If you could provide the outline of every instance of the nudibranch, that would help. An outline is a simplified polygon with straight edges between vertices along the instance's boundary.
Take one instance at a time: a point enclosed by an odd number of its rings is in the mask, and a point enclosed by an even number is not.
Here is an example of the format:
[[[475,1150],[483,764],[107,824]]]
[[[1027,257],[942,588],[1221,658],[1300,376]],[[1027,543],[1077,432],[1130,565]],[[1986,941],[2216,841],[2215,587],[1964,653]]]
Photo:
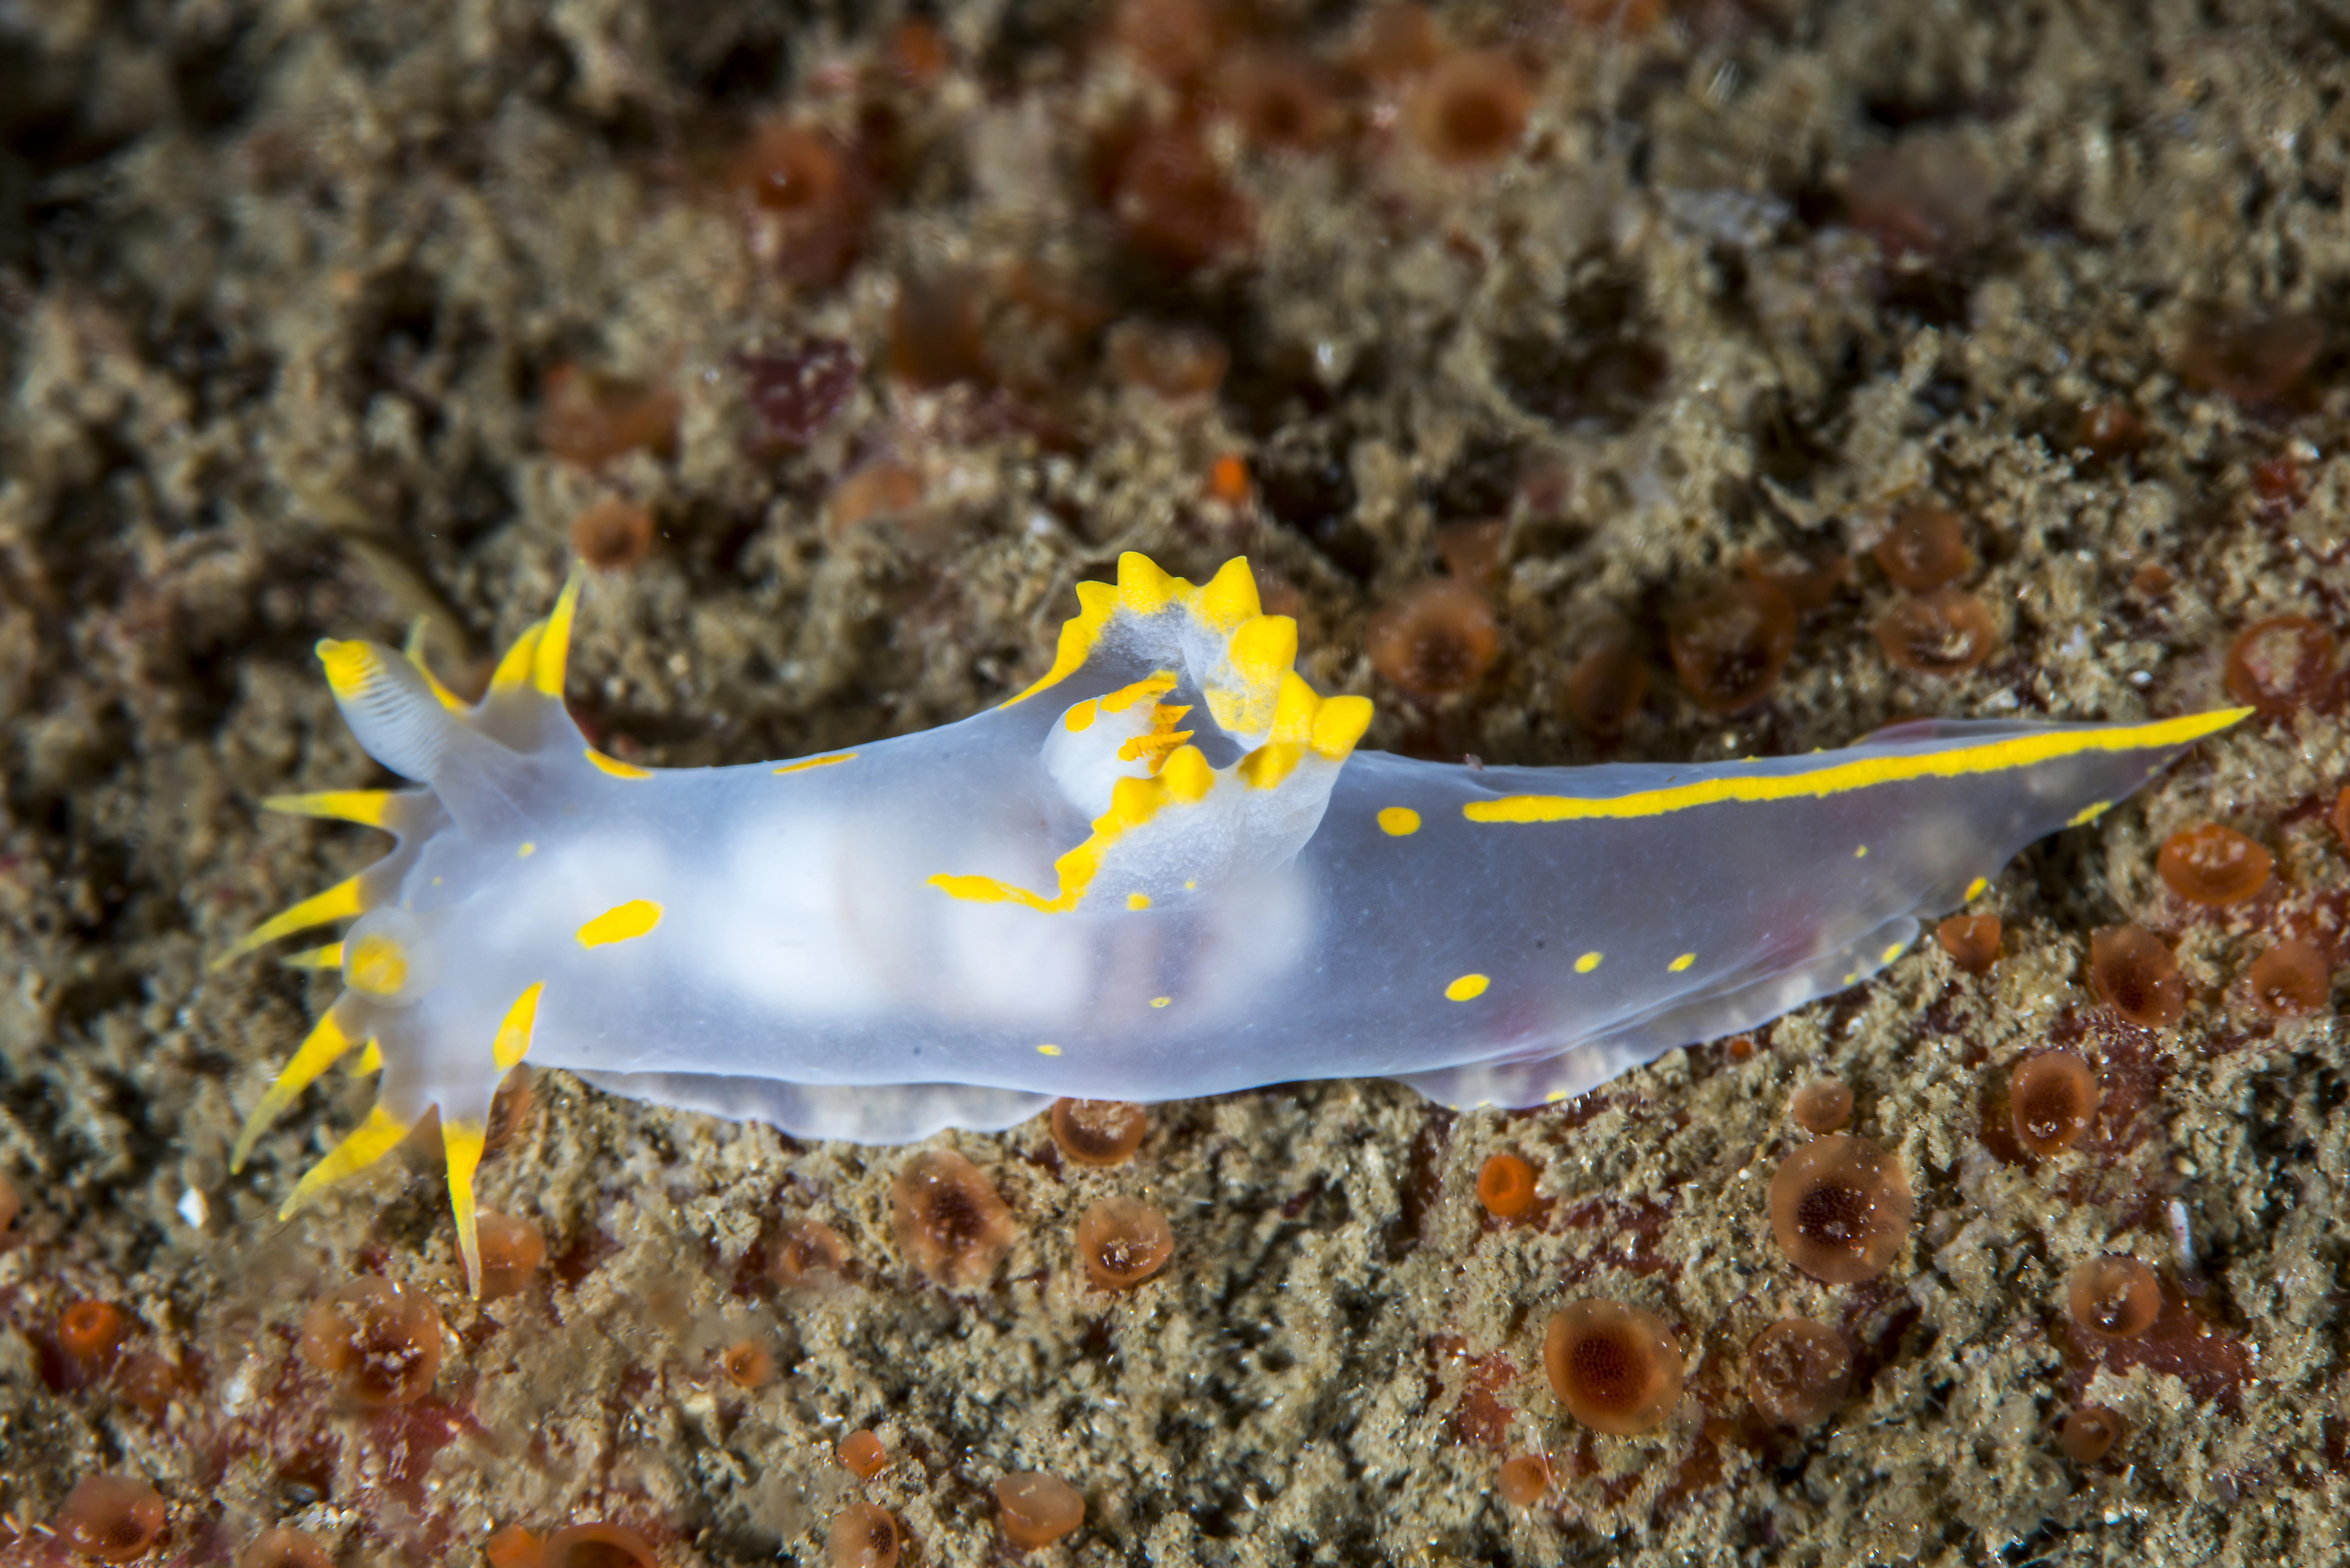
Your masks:
[[[286,1207],[379,1158],[437,1106],[465,1263],[479,1281],[472,1188],[494,1090],[525,1054],[616,1093],[833,1139],[905,1142],[946,1127],[1003,1129],[1066,1097],[1153,1102],[1315,1077],[1389,1075],[1451,1105],[1534,1106],[1575,1095],[1675,1047],[1751,1028],[1892,963],[1928,919],[1973,898],[2026,843],[2095,815],[2245,709],[2142,723],[1905,722],[1843,751],[1705,765],[1456,766],[1357,751],[1373,711],[1364,697],[1319,695],[1295,671],[1295,622],[1263,610],[1243,559],[1197,587],[1128,553],[1114,584],[1083,582],[1049,670],[993,711],[935,730],[779,763],[657,772],[597,752],[561,699],[580,576],[505,655],[478,705],[463,704],[418,661],[363,640],[318,645],[336,702],[363,748],[418,788],[281,796],[270,807],[388,829],[398,846],[368,870],[260,925],[225,957],[330,922],[350,921],[340,940],[293,961],[340,971],[345,988],[249,1116],[234,1158],[316,1077],[348,1053],[383,1078],[368,1118],[298,1182]]]

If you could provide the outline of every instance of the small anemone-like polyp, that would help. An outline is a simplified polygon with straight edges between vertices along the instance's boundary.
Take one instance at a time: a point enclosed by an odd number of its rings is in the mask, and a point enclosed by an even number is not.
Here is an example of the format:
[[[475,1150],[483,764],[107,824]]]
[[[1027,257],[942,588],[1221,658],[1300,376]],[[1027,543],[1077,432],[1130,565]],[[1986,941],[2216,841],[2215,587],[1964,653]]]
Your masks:
[[[1669,1417],[1683,1388],[1683,1362],[1674,1336],[1663,1320],[1646,1310],[1603,1299],[1584,1299],[1571,1303],[1550,1320],[1544,1348],[1545,1370],[1555,1393],[1575,1419],[1602,1433],[1626,1437],[1648,1431]]]
[[[896,1521],[888,1510],[870,1501],[852,1501],[833,1516],[828,1532],[828,1556],[833,1568],[891,1568],[899,1561],[900,1548]]]
[[[2069,1459],[2079,1465],[2092,1464],[2102,1459],[2128,1434],[2128,1421],[2118,1413],[2102,1406],[2082,1405],[2066,1413],[2058,1431],[2058,1444]]]
[[[405,1404],[422,1397],[432,1386],[442,1359],[442,1319],[432,1300],[416,1292],[404,1292],[380,1277],[358,1279],[328,1293],[313,1304],[305,1317],[299,1345],[302,1358],[332,1379],[339,1394],[359,1405],[374,1407]]]
[[[1648,666],[1632,646],[1628,636],[1620,635],[1596,640],[1569,669],[1564,696],[1568,712],[1581,727],[1596,735],[1610,736],[1621,733],[1638,713],[1647,695],[1650,679]]]
[[[2028,1056],[2015,1065],[2009,1077],[2009,1104],[2012,1127],[2017,1141],[2033,1156],[2048,1157],[2068,1148],[2091,1127],[2102,1099],[2096,1073],[2076,1051],[2053,1050]]]
[[[237,1568],[333,1568],[334,1556],[327,1546],[312,1535],[292,1528],[279,1527],[264,1532],[241,1552],[236,1561]]]
[[[756,1390],[772,1381],[777,1373],[774,1354],[757,1339],[746,1338],[729,1345],[719,1355],[719,1369],[730,1384],[745,1390]]]
[[[592,1521],[566,1527],[546,1537],[540,1561],[540,1568],[655,1568],[656,1559],[650,1543],[635,1530],[608,1521]]]
[[[2303,1017],[2324,1011],[2331,997],[2331,966],[2322,950],[2303,940],[2287,938],[2256,956],[2246,971],[2247,988],[2255,1005],[2275,1017]]]
[[[1082,1166],[1107,1168],[1121,1165],[1132,1157],[1149,1130],[1148,1115],[1140,1106],[1120,1101],[1063,1098],[1055,1101],[1050,1114],[1050,1134],[1064,1158]]]
[[[2174,894],[2193,903],[2213,906],[2235,904],[2256,895],[2270,882],[2274,857],[2268,849],[2243,835],[2218,824],[2210,824],[2169,835],[2159,849],[2156,864],[2158,877]]]
[[[2094,1346],[2135,1338],[2152,1327],[2161,1313],[2162,1296],[2159,1282],[2150,1268],[2137,1259],[2125,1254],[2107,1254],[2085,1260],[2068,1272],[2066,1282],[2067,1308],[2074,1329]]]
[[[1051,1545],[1082,1526],[1087,1508],[1081,1491],[1058,1478],[1040,1472],[1014,1472],[1000,1478],[994,1484],[1003,1534],[1015,1546],[1024,1550]]]
[[[779,1284],[788,1288],[837,1281],[845,1275],[849,1256],[846,1244],[834,1227],[818,1220],[803,1220],[788,1227],[771,1247],[765,1272]]]
[[[1889,1266],[1908,1235],[1914,1203],[1900,1159],[1865,1138],[1840,1133],[1825,1136],[1792,1152],[1782,1163],[1769,1189],[1769,1212],[1775,1235],[1792,1262],[1809,1276],[1830,1284],[1854,1283],[1877,1277]]]
[[[1504,1500],[1514,1506],[1530,1508],[1540,1502],[1552,1485],[1552,1469],[1547,1459],[1540,1453],[1527,1453],[1512,1457],[1502,1463],[1497,1470],[1497,1487]]]
[[[1128,1289],[1145,1282],[1166,1265],[1173,1251],[1173,1231],[1164,1213],[1155,1207],[1128,1197],[1116,1196],[1097,1200],[1085,1210],[1075,1230],[1077,1252],[1087,1278],[1097,1287],[1114,1290]]]
[[[955,1152],[940,1150],[918,1154],[901,1171],[891,1188],[891,1220],[899,1248],[922,1274],[948,1289],[971,1290],[987,1285],[1019,1235],[1021,1229],[988,1179],[971,1161]]]
[[[71,1548],[104,1563],[130,1563],[146,1555],[162,1536],[167,1521],[166,1504],[154,1488],[141,1480],[118,1475],[102,1474],[85,1477],[69,1490],[54,1522],[57,1532]]]
[[[837,1457],[840,1463],[861,1480],[870,1480],[887,1467],[889,1461],[887,1449],[879,1436],[870,1430],[860,1428],[846,1435],[837,1445]]]
[[[1481,1203],[1494,1217],[1507,1219],[1523,1216],[1534,1205],[1537,1176],[1533,1165],[1515,1154],[1503,1152],[1491,1156],[1481,1168],[1476,1188]]]
[[[1765,1420],[1779,1426],[1807,1427],[1826,1419],[1841,1406],[1849,1390],[1853,1373],[1853,1346],[1838,1330],[1808,1319],[1792,1318],[1773,1323],[1757,1334],[1749,1345],[1746,1386],[1753,1408]]]
[[[2144,1028],[2159,1028],[2177,1023],[2185,1012],[2188,1001],[2187,984],[2169,949],[2150,931],[2133,924],[2096,930],[2091,937],[2090,979],[2096,994],[2123,1020]]]
[[[2001,919],[1991,915],[1958,915],[1941,920],[1935,930],[1938,942],[1962,971],[1979,976],[1989,973],[2000,957],[2002,931]]]
[[[57,1314],[57,1335],[59,1347],[82,1372],[99,1372],[113,1363],[128,1333],[128,1321],[120,1310],[109,1303],[81,1300],[67,1306]]]
[[[639,564],[650,552],[655,532],[652,514],[646,507],[619,497],[607,497],[588,505],[575,517],[569,534],[572,551],[588,566],[598,571],[619,572]]]
[[[1791,1117],[1811,1133],[1824,1135],[1841,1131],[1850,1121],[1856,1100],[1851,1086],[1837,1079],[1816,1079],[1801,1085],[1790,1097],[1789,1111]]]
[[[2231,698],[2272,718],[2315,703],[2332,680],[2335,650],[2333,634],[2317,620],[2297,615],[2266,618],[2245,628],[2232,642],[2226,659],[2223,682]]]
[[[1909,507],[1893,519],[1871,554],[1894,584],[1911,592],[1929,592],[1960,579],[1972,565],[1960,517],[1946,507],[1932,504]]]
[[[1420,82],[1406,109],[1404,126],[1411,142],[1437,164],[1465,168],[1493,164],[1515,150],[1524,133],[1532,108],[1532,91],[1523,73],[1505,52],[1466,49],[1442,57]]]
[[[1794,649],[1797,630],[1796,610],[1785,593],[1769,583],[1748,580],[1729,585],[1670,609],[1666,618],[1669,653],[1682,684],[1701,707],[1722,715],[1742,711],[1761,701],[1776,683]]]
[[[1436,698],[1471,690],[1484,678],[1499,649],[1499,631],[1492,611],[1483,596],[1453,578],[1433,578],[1409,587],[1382,606],[1365,625],[1364,646],[1374,669],[1385,680],[1417,697]]]
[[[1996,628],[1987,609],[1980,599],[1960,588],[1947,587],[1899,601],[1876,628],[1881,648],[1894,665],[1911,673],[1939,677],[1953,676],[1974,669],[1988,659],[1997,642]]]

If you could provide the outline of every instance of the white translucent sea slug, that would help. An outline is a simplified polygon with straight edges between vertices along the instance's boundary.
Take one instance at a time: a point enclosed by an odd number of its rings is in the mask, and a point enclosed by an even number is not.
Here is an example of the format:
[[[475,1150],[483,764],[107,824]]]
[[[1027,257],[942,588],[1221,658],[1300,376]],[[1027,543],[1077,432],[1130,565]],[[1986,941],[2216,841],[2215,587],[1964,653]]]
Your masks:
[[[1716,764],[1466,768],[1355,751],[1373,712],[1365,698],[1319,696],[1294,670],[1295,623],[1264,613],[1243,560],[1196,587],[1130,553],[1113,584],[1084,583],[1050,670],[1009,702],[944,728],[787,763],[656,772],[589,748],[560,700],[579,578],[504,657],[483,701],[467,708],[418,665],[375,643],[327,640],[318,648],[336,701],[364,749],[419,788],[279,797],[273,807],[384,827],[399,845],[369,870],[261,925],[228,958],[304,929],[349,919],[343,940],[296,961],[340,970],[346,988],[248,1118],[234,1160],[307,1085],[348,1052],[383,1075],[370,1116],[300,1181],[287,1205],[379,1158],[437,1106],[465,1262],[477,1275],[472,1179],[494,1087],[526,1055],[616,1093],[827,1137],[883,1143],[1019,1123],[1063,1096],[1153,1102],[1308,1078],[1389,1075],[1451,1105],[1534,1106],[1580,1093],[1669,1049],[1755,1026],[1893,962],[1928,918],[1973,898],[2026,843],[2100,812],[2242,710],[2140,724],[1905,723],[1842,751]]]

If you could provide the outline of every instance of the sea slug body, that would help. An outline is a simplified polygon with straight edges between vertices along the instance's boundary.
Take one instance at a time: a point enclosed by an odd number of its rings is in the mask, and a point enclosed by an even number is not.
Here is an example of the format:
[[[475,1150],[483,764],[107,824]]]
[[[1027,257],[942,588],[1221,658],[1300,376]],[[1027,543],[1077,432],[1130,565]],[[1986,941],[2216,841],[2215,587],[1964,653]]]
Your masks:
[[[261,925],[226,957],[328,922],[351,921],[341,940],[296,961],[340,970],[346,987],[251,1115],[234,1157],[319,1074],[350,1052],[383,1075],[369,1116],[301,1180],[286,1206],[379,1158],[437,1106],[463,1252],[477,1272],[472,1188],[494,1090],[525,1055],[618,1093],[830,1138],[906,1142],[943,1127],[1004,1128],[1066,1097],[1149,1103],[1304,1078],[1386,1075],[1453,1105],[1534,1106],[1575,1095],[1675,1047],[1752,1027],[1893,962],[1930,919],[1974,897],[2022,846],[2117,801],[2244,709],[2137,724],[1905,722],[1839,752],[1714,764],[1464,768],[1355,750],[1373,714],[1365,698],[1319,695],[1294,671],[1295,623],[1263,612],[1244,560],[1196,587],[1129,553],[1113,584],[1082,583],[1050,670],[1000,707],[936,730],[791,762],[671,772],[632,766],[591,749],[560,700],[580,577],[504,658],[482,702],[464,706],[418,664],[370,642],[320,643],[331,691],[361,746],[419,788],[280,797],[276,808],[387,828],[398,847],[361,874]]]

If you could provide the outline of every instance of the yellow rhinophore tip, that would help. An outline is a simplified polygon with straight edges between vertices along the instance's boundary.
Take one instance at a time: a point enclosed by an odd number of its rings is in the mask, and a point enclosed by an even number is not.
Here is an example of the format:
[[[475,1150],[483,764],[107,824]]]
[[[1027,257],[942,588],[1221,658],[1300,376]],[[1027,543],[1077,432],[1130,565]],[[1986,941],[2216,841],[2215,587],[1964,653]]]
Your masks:
[[[405,949],[396,939],[377,930],[361,937],[351,948],[348,968],[348,982],[356,990],[380,997],[395,996],[407,983],[409,965]]]
[[[309,1197],[376,1163],[400,1143],[412,1125],[396,1119],[380,1104],[371,1108],[367,1118],[303,1177],[279,1210],[279,1220],[288,1220]]]
[[[444,1114],[442,1122],[451,1199],[458,1233],[458,1245],[464,1263],[470,1293],[477,1298],[481,1293],[482,1270],[478,1240],[473,1180],[485,1144],[485,1128],[481,1122],[458,1119]]]
[[[337,920],[355,917],[363,911],[361,876],[355,876],[317,895],[295,905],[257,926],[213,961],[211,967],[216,970],[282,936]]]
[[[389,790],[348,790],[265,796],[259,803],[265,810],[281,814],[347,822],[390,830],[390,816],[398,794]]]
[[[1261,597],[1245,556],[1232,557],[1199,591],[1193,606],[1200,621],[1217,631],[1228,634],[1262,613]]]
[[[371,647],[364,641],[325,639],[315,644],[315,651],[323,665],[332,692],[338,700],[352,697],[372,682],[378,668],[377,658]]]
[[[298,1094],[359,1042],[343,1029],[333,1009],[321,1017],[243,1125],[231,1154],[231,1172],[241,1171],[257,1137]]]
[[[531,1045],[537,1005],[546,985],[542,981],[527,987],[512,1005],[499,1027],[493,1042],[494,1062],[502,1072],[509,1070],[522,1062]]]
[[[569,642],[586,571],[584,564],[575,562],[555,607],[545,623],[534,655],[532,684],[543,695],[558,701],[562,698]]]

